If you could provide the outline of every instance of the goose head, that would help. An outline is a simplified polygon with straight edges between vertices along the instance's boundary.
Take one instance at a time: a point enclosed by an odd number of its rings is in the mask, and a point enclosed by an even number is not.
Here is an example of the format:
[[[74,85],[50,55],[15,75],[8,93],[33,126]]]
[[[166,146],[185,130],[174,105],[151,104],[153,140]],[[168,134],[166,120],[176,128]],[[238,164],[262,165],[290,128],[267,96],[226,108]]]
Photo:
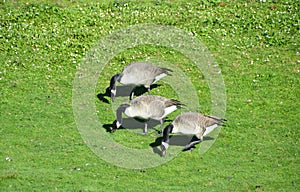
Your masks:
[[[160,147],[161,147],[161,156],[165,156],[166,152],[167,148],[168,150],[169,144],[169,134],[173,132],[172,131],[174,127],[174,126],[172,123],[168,125],[164,128],[163,133],[163,140]]]
[[[113,132],[117,129],[121,127],[123,118],[122,117],[122,113],[124,113],[127,108],[131,106],[128,104],[123,104],[119,106],[117,110],[116,115],[117,119],[114,121],[112,131]]]
[[[116,94],[116,82],[120,79],[121,75],[119,74],[117,74],[113,76],[110,81],[110,87],[107,89],[109,90],[112,102],[114,102],[114,101]]]

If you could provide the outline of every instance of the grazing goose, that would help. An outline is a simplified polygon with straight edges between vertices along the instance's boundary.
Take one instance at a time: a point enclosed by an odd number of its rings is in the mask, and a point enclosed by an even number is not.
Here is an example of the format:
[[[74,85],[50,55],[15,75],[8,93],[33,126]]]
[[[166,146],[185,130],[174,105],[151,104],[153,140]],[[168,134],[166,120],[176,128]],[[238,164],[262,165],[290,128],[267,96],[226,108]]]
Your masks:
[[[135,62],[125,67],[122,73],[121,74],[117,74],[112,77],[110,81],[110,85],[109,90],[111,94],[111,98],[113,102],[116,95],[116,83],[117,81],[124,85],[130,85],[139,86],[143,85],[144,87],[148,89],[148,93],[150,96],[150,85],[156,82],[162,78],[168,75],[171,75],[168,73],[173,71],[172,70],[165,68],[163,68],[149,64],[140,62]],[[133,89],[130,95],[130,101],[133,97],[134,93],[134,89]]]
[[[122,113],[129,117],[132,117],[138,120],[142,120],[145,121],[144,133],[142,134],[147,134],[147,121],[151,119],[157,120],[160,121],[162,127],[163,125],[164,119],[166,116],[182,106],[182,105],[179,101],[171,99],[169,99],[159,96],[147,95],[143,95],[131,100],[130,105],[128,104],[123,104],[119,106],[117,110],[116,115],[117,120],[113,123],[113,127],[112,132],[113,132],[122,125]]]
[[[164,156],[169,146],[169,134],[172,133],[178,133],[196,135],[196,136],[199,140],[191,142],[191,143],[186,146],[185,146],[184,150],[190,148],[196,144],[201,142],[202,140],[203,142],[203,135],[207,127],[214,126],[214,125],[221,126],[222,126],[224,121],[227,121],[224,119],[193,112],[188,112],[180,115],[176,117],[172,123],[165,127],[163,131],[163,139],[161,144],[162,156]]]

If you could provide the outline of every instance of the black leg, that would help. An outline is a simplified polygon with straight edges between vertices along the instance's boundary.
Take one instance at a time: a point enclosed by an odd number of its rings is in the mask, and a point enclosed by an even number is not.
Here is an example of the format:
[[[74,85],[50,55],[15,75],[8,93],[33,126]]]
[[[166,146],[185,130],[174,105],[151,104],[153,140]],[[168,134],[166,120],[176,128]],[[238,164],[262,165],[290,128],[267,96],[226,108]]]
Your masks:
[[[145,123],[144,132],[145,136],[148,132],[148,125],[146,121]]]
[[[148,91],[148,95],[150,95],[150,85],[147,89]]]
[[[196,140],[198,141],[194,141],[190,143],[184,147],[183,151],[185,151],[193,147],[195,147],[193,146],[201,142],[203,140]]]
[[[160,130],[159,133],[160,135],[163,129],[163,126],[165,118],[164,118],[160,120],[161,127],[160,128],[161,132]]]
[[[131,101],[133,99],[134,95],[135,87],[134,87],[131,92],[130,95],[129,100]]]
[[[163,118],[160,120],[161,128],[163,128],[163,125],[165,118]]]
[[[143,135],[147,135],[148,131],[148,125],[146,121],[145,123],[145,127],[144,125],[143,133],[139,133],[137,134]]]

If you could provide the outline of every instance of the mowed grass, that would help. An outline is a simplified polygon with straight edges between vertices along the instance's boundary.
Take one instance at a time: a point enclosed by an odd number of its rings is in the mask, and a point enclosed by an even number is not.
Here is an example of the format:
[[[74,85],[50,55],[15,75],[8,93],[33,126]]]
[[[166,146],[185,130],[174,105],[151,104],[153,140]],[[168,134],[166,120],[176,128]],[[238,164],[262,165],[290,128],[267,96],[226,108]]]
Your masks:
[[[299,6],[297,1],[212,1],[108,1],[100,3],[96,1],[0,1],[0,109],[0,191],[191,191],[300,191],[299,158],[299,97],[300,61]],[[72,101],[73,81],[80,63],[99,40],[112,32],[139,23],[151,23],[175,26],[190,33],[205,44],[222,70],[227,96],[226,127],[223,127],[219,136],[208,152],[199,155],[197,150],[181,153],[171,161],[158,167],[136,170],[121,168],[102,160],[89,149],[79,133],[73,116]],[[210,114],[211,106],[209,89],[205,80],[201,78],[201,72],[183,55],[166,47],[140,46],[117,55],[102,71],[96,86],[94,97],[98,115],[101,122],[109,124],[115,119],[110,105],[99,100],[96,95],[104,92],[109,83],[110,77],[131,62],[149,59],[159,59],[173,63],[180,67],[190,79],[197,91],[201,112]],[[106,135],[125,145],[135,148],[145,148],[157,138],[152,135],[141,136],[122,128],[113,134]],[[176,98],[176,92],[161,80],[159,86],[153,90],[153,94],[160,94],[167,97]],[[172,114],[170,120],[177,115]]]

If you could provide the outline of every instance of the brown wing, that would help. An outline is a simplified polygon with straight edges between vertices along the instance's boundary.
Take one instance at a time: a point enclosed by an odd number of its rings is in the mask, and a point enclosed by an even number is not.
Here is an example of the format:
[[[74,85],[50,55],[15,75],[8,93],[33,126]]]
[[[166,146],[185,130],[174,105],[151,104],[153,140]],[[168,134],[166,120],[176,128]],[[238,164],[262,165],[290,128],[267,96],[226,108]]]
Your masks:
[[[164,73],[167,75],[169,75],[172,70],[165,68],[163,68],[146,63],[138,62],[134,63],[133,63],[125,67],[123,73],[127,75],[125,76],[124,76],[122,81],[126,84],[128,83],[129,84],[133,82],[137,84],[146,85],[144,86],[149,87],[155,80],[156,82],[156,77]]]

